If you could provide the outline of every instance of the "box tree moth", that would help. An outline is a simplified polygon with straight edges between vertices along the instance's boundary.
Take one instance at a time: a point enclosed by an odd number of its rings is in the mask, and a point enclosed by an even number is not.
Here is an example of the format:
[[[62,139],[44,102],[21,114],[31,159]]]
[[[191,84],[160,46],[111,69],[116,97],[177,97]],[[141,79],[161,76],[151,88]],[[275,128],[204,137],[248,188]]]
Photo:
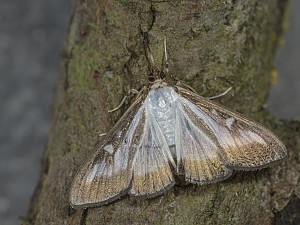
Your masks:
[[[145,50],[151,72],[149,76],[149,84],[140,91],[135,101],[107,135],[101,145],[97,146],[94,153],[84,164],[75,177],[71,187],[70,202],[73,208],[100,206],[112,202],[126,194],[141,198],[152,198],[162,194],[175,185],[175,177],[183,177],[186,183],[197,184],[201,185],[219,182],[229,177],[233,170],[254,170],[264,168],[273,162],[284,158],[287,154],[285,146],[272,132],[256,122],[240,114],[198,95],[198,94],[182,85],[171,85],[166,82],[166,73],[156,67],[148,45],[146,42]],[[165,42],[165,70],[167,71],[168,62]]]

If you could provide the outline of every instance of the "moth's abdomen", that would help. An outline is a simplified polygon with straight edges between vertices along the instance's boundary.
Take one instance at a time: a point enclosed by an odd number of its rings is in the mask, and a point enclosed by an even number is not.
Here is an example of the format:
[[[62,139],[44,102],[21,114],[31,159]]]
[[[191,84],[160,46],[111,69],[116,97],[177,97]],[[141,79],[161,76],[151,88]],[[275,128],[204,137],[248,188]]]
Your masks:
[[[169,87],[163,87],[165,88],[154,89],[156,90],[151,90],[147,98],[146,102],[149,113],[151,113],[158,124],[161,130],[164,135],[169,146],[175,145],[175,103],[178,98],[176,93],[173,88]]]

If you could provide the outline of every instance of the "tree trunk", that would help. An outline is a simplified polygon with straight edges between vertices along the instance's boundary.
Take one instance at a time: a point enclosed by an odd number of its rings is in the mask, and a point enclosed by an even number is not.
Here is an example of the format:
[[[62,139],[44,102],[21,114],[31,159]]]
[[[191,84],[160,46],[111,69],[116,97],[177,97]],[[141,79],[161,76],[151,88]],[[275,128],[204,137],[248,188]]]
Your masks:
[[[274,73],[273,60],[278,41],[281,37],[287,11],[288,0],[257,0],[157,1],[137,1],[75,0],[68,34],[62,59],[60,75],[57,85],[53,109],[53,119],[45,152],[43,158],[40,180],[29,209],[27,222],[38,225],[61,224],[203,224],[295,224],[300,223],[299,200],[300,195],[299,178],[300,166],[299,153],[300,147],[299,122],[276,121],[262,108]],[[119,111],[110,114],[106,111],[116,107],[130,88],[138,89],[147,84],[148,66],[143,47],[143,33],[147,33],[150,40],[150,46],[156,62],[159,66],[163,57],[163,37],[167,35],[170,64],[169,74],[190,85],[204,96],[216,95],[231,86],[234,90],[217,101],[254,118],[273,130],[284,142],[288,149],[288,159],[270,168],[255,172],[237,172],[228,180],[217,184],[201,186],[192,185],[176,186],[162,196],[148,200],[137,200],[126,196],[118,201],[104,207],[74,210],[69,207],[69,194],[71,180],[83,161],[92,154],[93,147],[102,137],[98,135],[108,131],[129,106],[129,100]]]

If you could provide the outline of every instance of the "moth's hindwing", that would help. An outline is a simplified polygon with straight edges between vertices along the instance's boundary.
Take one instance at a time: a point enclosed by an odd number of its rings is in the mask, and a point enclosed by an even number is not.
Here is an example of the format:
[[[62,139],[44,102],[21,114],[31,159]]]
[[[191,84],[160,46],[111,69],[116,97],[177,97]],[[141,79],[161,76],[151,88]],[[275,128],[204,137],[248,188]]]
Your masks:
[[[177,104],[176,111],[176,120],[175,139],[177,166],[177,171],[179,175],[184,175],[187,182],[201,184],[214,183],[225,179],[231,175],[232,171],[227,168],[219,152],[218,146],[211,137],[209,132],[197,117],[185,109],[184,101]]]
[[[284,158],[287,154],[286,148],[282,143],[272,132],[256,122],[244,116],[225,107],[219,105],[183,88],[176,86],[176,88],[180,96],[180,100],[186,114],[198,129],[208,135],[207,138],[213,142],[204,146],[218,152],[224,161],[225,165],[229,168],[239,170],[250,170],[262,168],[273,162]]]
[[[132,183],[132,187],[129,194],[138,197],[154,197],[160,194],[173,186],[175,182],[173,176],[169,163],[170,162],[174,164],[173,160],[170,153],[169,147],[161,130],[152,114],[148,110],[148,106],[146,102],[145,107],[146,120],[145,123],[144,132],[140,134],[142,136],[137,150],[135,158],[133,171],[134,175]]]

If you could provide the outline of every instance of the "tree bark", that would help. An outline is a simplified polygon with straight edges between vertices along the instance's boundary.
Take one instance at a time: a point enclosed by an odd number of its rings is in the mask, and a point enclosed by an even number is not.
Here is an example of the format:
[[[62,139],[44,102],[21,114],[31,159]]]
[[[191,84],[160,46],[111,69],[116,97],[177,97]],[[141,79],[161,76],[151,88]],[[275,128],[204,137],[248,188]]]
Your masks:
[[[46,148],[43,158],[40,181],[30,205],[27,222],[38,225],[61,224],[203,224],[300,224],[299,199],[300,195],[299,178],[300,167],[299,152],[300,148],[299,121],[280,121],[273,119],[263,107],[274,73],[273,60],[275,51],[285,25],[288,0],[256,0],[158,1],[75,0],[61,64],[60,76],[57,82],[55,99],[53,106],[53,118]],[[148,34],[155,61],[159,66],[163,56],[163,37],[167,35],[170,64],[169,74],[190,85],[204,96],[216,95],[231,86],[234,90],[219,100],[223,104],[256,119],[274,131],[286,144],[288,151],[288,159],[270,168],[255,172],[237,172],[228,180],[217,184],[201,186],[192,185],[184,186],[176,186],[162,196],[148,200],[137,200],[126,196],[111,204],[97,208],[73,210],[69,205],[69,192],[72,179],[83,161],[92,154],[93,146],[102,138],[98,135],[108,131],[129,106],[129,101],[116,113],[110,114],[106,111],[117,106],[129,89],[133,88],[138,89],[147,84],[148,65],[143,48],[143,32]]]

